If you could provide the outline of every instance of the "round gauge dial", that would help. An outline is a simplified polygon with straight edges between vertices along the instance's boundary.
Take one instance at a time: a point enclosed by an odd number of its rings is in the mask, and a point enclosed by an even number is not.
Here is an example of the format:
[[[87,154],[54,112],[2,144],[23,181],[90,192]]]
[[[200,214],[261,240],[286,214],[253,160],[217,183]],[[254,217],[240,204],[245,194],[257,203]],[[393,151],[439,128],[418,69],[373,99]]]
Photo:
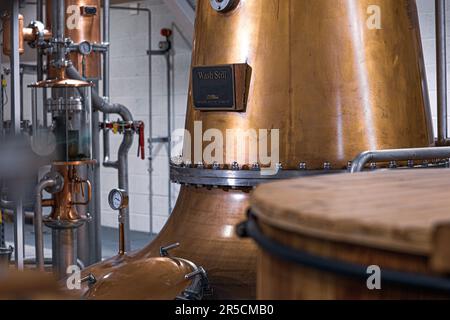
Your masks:
[[[222,12],[227,12],[236,7],[239,1],[240,0],[210,0],[210,3],[212,7],[215,11]]]
[[[126,207],[128,204],[128,196],[126,192],[122,190],[118,189],[112,189],[110,193],[108,198],[110,207],[114,210],[119,210]]]
[[[92,51],[92,46],[88,41],[84,41],[79,43],[78,48],[79,52],[83,55],[87,55],[91,53]]]

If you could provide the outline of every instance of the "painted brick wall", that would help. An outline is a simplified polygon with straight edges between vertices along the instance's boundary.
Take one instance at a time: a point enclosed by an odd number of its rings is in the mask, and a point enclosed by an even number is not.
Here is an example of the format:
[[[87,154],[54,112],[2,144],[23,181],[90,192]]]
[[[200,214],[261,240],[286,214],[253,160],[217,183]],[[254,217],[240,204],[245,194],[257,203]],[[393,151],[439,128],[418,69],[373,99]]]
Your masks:
[[[149,80],[148,57],[146,52],[148,48],[148,22],[146,13],[135,14],[131,11],[120,11],[112,10],[111,21],[111,100],[125,105],[130,108],[136,120],[143,120],[146,124],[146,140],[149,136],[148,123],[149,123],[148,92]],[[137,138],[134,143],[129,156],[130,212],[130,223],[133,230],[149,232],[151,227],[153,232],[159,232],[166,221],[168,216],[168,179],[169,175],[167,149],[166,144],[153,144],[153,167],[152,180],[153,200],[152,227],[149,212],[149,161],[137,158]],[[139,1],[140,6],[150,8],[152,12],[152,50],[158,49],[158,42],[164,39],[160,36],[160,28],[172,28],[174,32],[174,53],[172,57],[172,68],[171,72],[173,76],[172,87],[173,92],[172,103],[172,129],[183,128],[186,108],[191,53],[190,44],[186,43],[174,25],[174,17],[161,0]],[[160,56],[153,57],[152,94],[153,114],[152,127],[153,137],[162,137],[167,136],[167,83],[165,58]],[[101,174],[102,180],[102,224],[108,226],[117,226],[117,213],[111,210],[107,202],[107,196],[111,188],[117,186],[117,175],[115,170],[102,168]],[[111,150],[117,150],[121,140],[120,135],[111,139]],[[172,202],[174,205],[178,192],[178,186],[172,186]],[[148,158],[148,143],[145,150]]]
[[[430,100],[432,108],[433,123],[436,135],[436,127],[437,123],[436,119],[437,115],[437,111],[436,107],[437,103],[436,90],[436,67],[435,23],[434,14],[435,8],[433,0],[416,0],[418,8],[421,29],[422,41],[424,52],[428,84],[430,95]],[[447,6],[447,35],[450,36],[450,7]],[[447,57],[450,58],[450,50],[448,46],[448,53]],[[448,37],[446,41],[450,42],[450,38]]]

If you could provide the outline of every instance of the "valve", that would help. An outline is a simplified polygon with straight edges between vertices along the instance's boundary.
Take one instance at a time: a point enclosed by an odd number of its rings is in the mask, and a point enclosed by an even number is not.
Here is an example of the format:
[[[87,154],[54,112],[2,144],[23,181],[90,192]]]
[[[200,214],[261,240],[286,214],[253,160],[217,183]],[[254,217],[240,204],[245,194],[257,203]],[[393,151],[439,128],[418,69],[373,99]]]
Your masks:
[[[171,50],[172,46],[170,38],[171,37],[173,33],[171,29],[166,28],[162,28],[160,33],[161,33],[162,36],[166,38],[166,40],[164,41],[160,41],[159,44],[159,49],[164,53],[166,53]]]
[[[161,28],[161,35],[167,38],[169,38],[172,34],[172,30],[167,28],[163,28],[162,30]]]
[[[141,124],[139,126],[139,140],[138,153],[138,157],[141,156],[141,160],[145,160],[145,129],[144,124],[142,121]]]
[[[144,160],[145,160],[145,126],[143,121],[126,122],[122,121],[118,121],[114,122],[109,122],[101,123],[100,126],[101,130],[109,129],[115,134],[122,134],[127,131],[133,132],[139,135],[137,156]]]

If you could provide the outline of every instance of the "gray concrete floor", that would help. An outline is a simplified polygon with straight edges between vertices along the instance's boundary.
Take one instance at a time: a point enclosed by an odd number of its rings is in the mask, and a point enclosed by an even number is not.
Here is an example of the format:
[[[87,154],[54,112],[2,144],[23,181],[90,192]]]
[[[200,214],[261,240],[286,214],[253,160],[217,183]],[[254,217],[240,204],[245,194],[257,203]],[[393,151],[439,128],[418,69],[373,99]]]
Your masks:
[[[116,255],[118,251],[118,229],[102,227],[102,258],[106,259]],[[130,232],[131,246],[132,250],[137,250],[148,244],[155,236],[148,233],[145,233],[132,231]],[[25,258],[34,258],[35,254],[34,241],[34,231],[32,225],[25,225]],[[44,234],[44,253],[46,258],[51,258],[51,230],[45,227]],[[13,223],[5,223],[5,238],[7,246],[14,246],[14,242]]]

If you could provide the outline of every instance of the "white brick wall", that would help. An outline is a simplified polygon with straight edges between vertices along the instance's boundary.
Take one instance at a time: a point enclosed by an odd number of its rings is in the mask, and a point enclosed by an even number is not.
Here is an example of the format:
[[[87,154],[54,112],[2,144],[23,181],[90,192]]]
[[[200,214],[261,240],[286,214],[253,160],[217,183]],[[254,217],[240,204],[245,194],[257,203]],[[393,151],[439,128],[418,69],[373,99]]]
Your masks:
[[[143,120],[146,124],[146,143],[149,136],[148,124],[149,120],[148,95],[148,57],[146,53],[148,47],[147,34],[147,13],[141,13],[136,15],[129,11],[121,11],[111,10],[111,100],[126,105],[132,112],[135,120]],[[141,6],[150,8],[152,12],[152,50],[158,49],[158,42],[164,39],[160,35],[161,28],[170,28],[174,30],[174,50],[172,76],[173,74],[172,125],[173,129],[184,127],[191,54],[191,49],[183,40],[177,30],[173,27],[174,17],[161,0],[139,1]],[[150,232],[149,197],[149,160],[144,161],[137,158],[137,138],[129,155],[130,213],[130,222],[132,230]],[[169,214],[168,203],[168,186],[169,176],[167,150],[167,146],[162,144],[154,144],[153,153],[154,159],[152,180],[153,202],[153,232],[159,232],[165,223]],[[153,59],[152,89],[153,118],[152,125],[153,137],[167,136],[167,92],[166,63],[164,57],[156,56]],[[102,182],[102,224],[108,226],[117,227],[117,212],[113,212],[107,203],[107,196],[111,188],[117,186],[117,174],[115,170],[102,168],[101,172]],[[120,144],[121,136],[111,137],[111,151],[116,150]],[[175,203],[178,190],[177,186],[172,186],[172,203]],[[148,145],[146,145],[146,155],[148,158]]]
[[[434,14],[435,8],[433,0],[416,0],[418,7],[421,31],[427,75],[428,85],[429,89],[435,135],[436,135],[437,123],[437,111],[436,104],[437,106],[436,87],[436,66],[435,23]],[[447,5],[447,35],[450,36],[450,7]],[[450,59],[450,38],[448,37],[447,42],[448,49],[447,59]],[[450,72],[450,68],[447,68],[449,73]]]

